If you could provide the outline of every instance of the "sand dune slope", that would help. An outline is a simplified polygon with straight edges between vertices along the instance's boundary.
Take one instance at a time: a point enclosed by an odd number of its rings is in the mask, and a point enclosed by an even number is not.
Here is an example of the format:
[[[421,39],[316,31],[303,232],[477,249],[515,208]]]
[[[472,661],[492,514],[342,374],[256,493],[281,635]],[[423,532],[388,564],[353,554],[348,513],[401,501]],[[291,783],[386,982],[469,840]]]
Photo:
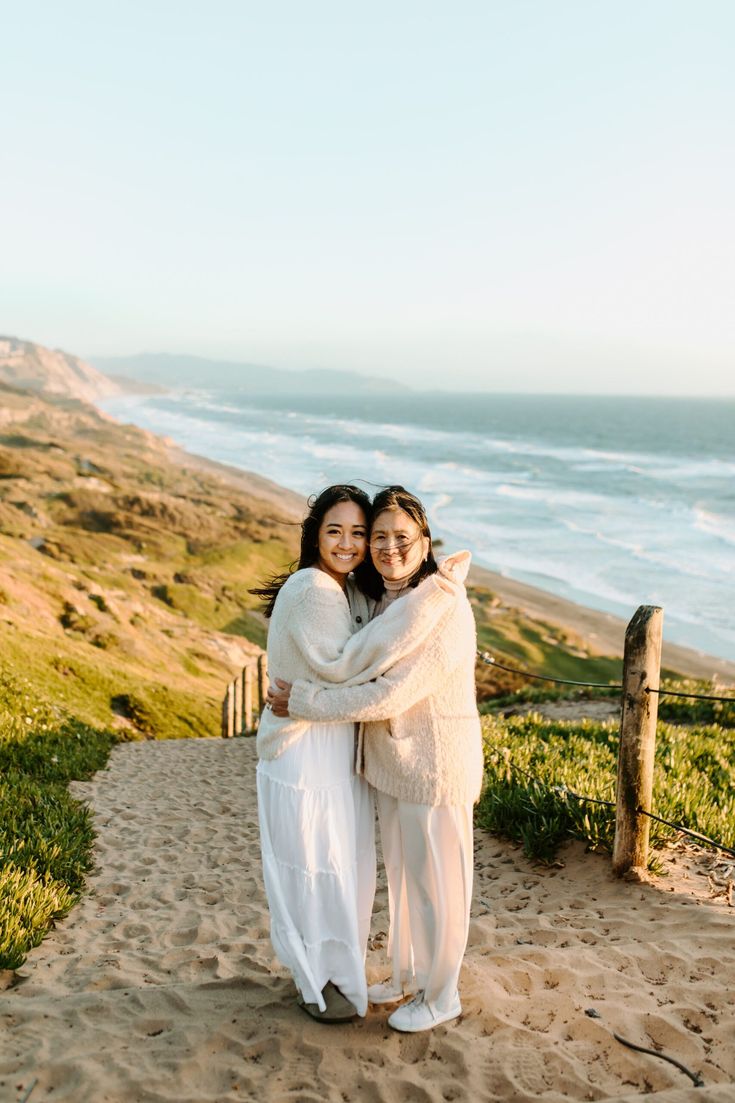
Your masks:
[[[74,790],[94,805],[99,835],[96,867],[85,899],[31,955],[14,986],[0,994],[0,1100],[20,1100],[31,1087],[30,1103],[165,1103],[243,1100],[385,1103],[475,1101],[627,1100],[652,1092],[655,1103],[724,1103],[735,1098],[735,927],[733,911],[675,874],[653,886],[615,882],[606,861],[571,847],[563,867],[544,871],[526,862],[517,850],[485,836],[478,840],[474,915],[461,986],[464,1013],[459,1023],[418,1035],[398,1035],[385,1026],[386,1010],[372,1010],[364,1021],[336,1028],[314,1023],[295,1007],[291,981],[272,955],[260,870],[254,779],[254,740],[133,743],[115,748],[108,769]],[[702,1075],[708,1088],[695,1090],[684,1074],[659,1059],[628,1050],[611,1037],[612,1029],[642,1045],[659,1047]],[[385,888],[380,884],[368,967],[370,980],[381,978],[387,918]]]

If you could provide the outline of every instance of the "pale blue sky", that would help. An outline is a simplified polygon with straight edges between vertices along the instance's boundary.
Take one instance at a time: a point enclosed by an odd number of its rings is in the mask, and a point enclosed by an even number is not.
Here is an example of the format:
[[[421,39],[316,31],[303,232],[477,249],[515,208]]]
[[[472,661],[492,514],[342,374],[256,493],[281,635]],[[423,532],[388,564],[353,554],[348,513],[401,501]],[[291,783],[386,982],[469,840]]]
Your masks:
[[[355,3],[302,0],[181,2],[81,0],[3,5],[0,75],[0,331],[86,355],[169,350],[286,366],[352,368],[435,386],[512,390],[735,394],[735,65],[735,6],[728,0],[487,0]]]

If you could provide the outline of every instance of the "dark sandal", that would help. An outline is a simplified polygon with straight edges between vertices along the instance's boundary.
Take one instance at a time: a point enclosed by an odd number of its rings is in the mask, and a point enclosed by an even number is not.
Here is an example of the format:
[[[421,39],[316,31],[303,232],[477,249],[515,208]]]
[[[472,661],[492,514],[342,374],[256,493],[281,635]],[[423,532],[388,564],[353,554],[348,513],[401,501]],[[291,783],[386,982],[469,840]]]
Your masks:
[[[300,993],[297,997],[297,1005],[314,1020],[329,1024],[336,1024],[349,1022],[357,1018],[357,1011],[350,1001],[344,996],[330,980],[321,992],[327,1006],[323,1012],[319,1010],[318,1004],[306,1002]]]

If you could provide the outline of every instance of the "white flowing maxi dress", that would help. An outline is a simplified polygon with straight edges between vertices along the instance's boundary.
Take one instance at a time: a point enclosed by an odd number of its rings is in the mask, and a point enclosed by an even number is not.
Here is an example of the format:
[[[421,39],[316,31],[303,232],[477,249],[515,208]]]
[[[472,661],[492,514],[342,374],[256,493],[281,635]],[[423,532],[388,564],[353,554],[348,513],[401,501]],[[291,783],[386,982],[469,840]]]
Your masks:
[[[368,784],[354,773],[354,723],[313,724],[299,740],[276,758],[258,763],[257,781],[263,872],[271,919],[271,941],[279,960],[290,970],[305,1001],[325,1009],[321,991],[330,979],[363,1016],[367,1009],[365,958],[375,886],[374,804]]]

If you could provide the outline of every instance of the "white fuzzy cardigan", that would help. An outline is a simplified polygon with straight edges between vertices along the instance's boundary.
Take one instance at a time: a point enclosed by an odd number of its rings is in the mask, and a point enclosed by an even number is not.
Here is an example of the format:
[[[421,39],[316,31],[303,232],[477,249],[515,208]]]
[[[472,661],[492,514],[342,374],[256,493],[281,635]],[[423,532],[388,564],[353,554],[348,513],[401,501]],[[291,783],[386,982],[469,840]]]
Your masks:
[[[431,805],[466,805],[478,799],[482,782],[483,764],[480,724],[476,703],[475,679],[476,631],[471,608],[463,589],[459,597],[447,605],[422,644],[399,659],[383,675],[368,683],[349,686],[328,686],[300,678],[292,686],[289,705],[290,715],[313,721],[362,721],[361,745],[358,751],[358,767],[375,788],[407,802]],[[374,644],[380,635],[388,648],[393,631],[388,617],[409,599],[405,597],[397,601],[368,627],[374,630]]]
[[[367,598],[349,581],[346,593],[332,577],[317,568],[304,568],[291,575],[278,594],[268,630],[268,668],[271,682],[278,678],[291,682],[302,681],[350,685],[376,678],[402,658],[411,656],[425,645],[443,615],[464,596],[462,581],[454,578],[455,565],[459,559],[454,558],[449,568],[430,576],[373,622],[368,623],[370,610]],[[256,741],[257,754],[263,759],[274,759],[302,736],[312,718],[278,718],[267,708],[261,716]]]

